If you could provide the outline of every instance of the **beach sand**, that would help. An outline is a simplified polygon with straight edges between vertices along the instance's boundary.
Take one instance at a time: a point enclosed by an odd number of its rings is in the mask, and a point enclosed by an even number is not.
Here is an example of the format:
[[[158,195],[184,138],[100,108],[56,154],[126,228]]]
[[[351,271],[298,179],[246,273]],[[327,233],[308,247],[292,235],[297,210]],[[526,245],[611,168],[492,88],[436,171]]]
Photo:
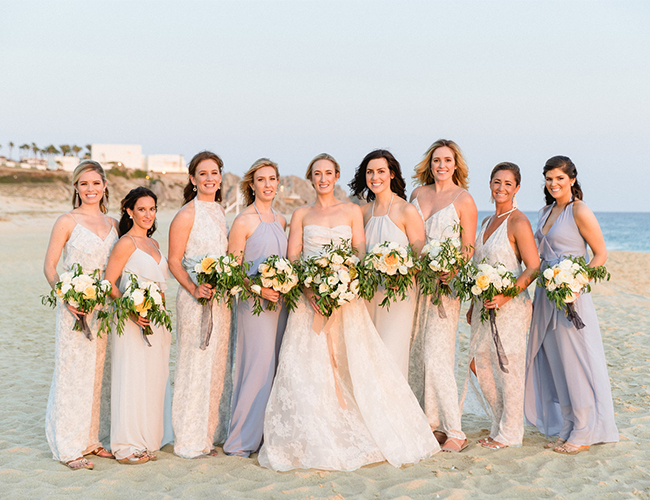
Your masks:
[[[548,440],[535,429],[527,426],[523,446],[496,451],[481,448],[475,441],[488,434],[489,422],[485,416],[466,412],[462,424],[472,445],[462,454],[439,454],[418,464],[396,469],[384,462],[349,473],[310,471],[276,473],[259,467],[256,456],[248,459],[223,456],[201,460],[185,460],[174,456],[170,445],[161,450],[158,461],[135,467],[124,467],[111,460],[92,457],[96,470],[73,472],[53,460],[44,433],[45,410],[53,369],[54,311],[41,305],[39,296],[49,291],[41,270],[50,230],[61,207],[33,203],[19,205],[16,199],[0,204],[0,386],[0,499],[44,498],[169,499],[175,498],[334,499],[373,498],[389,499],[462,498],[650,498],[650,382],[650,298],[650,254],[611,252],[607,265],[612,274],[611,282],[594,286],[594,298],[600,321],[612,386],[620,443],[594,446],[588,453],[564,457],[542,447]],[[469,327],[461,320],[458,375],[459,386],[464,379]],[[158,237],[165,251],[171,213],[161,213]],[[172,311],[177,284],[170,279],[169,300]],[[172,373],[175,353],[172,345]]]

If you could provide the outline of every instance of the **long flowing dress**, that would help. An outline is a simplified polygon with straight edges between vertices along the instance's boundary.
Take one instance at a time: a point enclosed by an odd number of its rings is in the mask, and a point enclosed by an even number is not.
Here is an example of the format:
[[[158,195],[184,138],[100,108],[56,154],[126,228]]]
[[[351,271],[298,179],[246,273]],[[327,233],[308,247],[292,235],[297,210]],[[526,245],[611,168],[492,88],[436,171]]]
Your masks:
[[[264,415],[277,365],[277,357],[282,340],[287,318],[286,310],[280,302],[276,311],[264,311],[258,316],[252,314],[253,301],[249,299],[245,301],[239,300],[237,311],[237,342],[233,397],[233,407],[228,438],[223,448],[226,453],[248,457],[250,453],[257,452],[261,446],[264,424]],[[243,260],[252,264],[248,275],[257,274],[259,264],[272,255],[286,257],[287,239],[285,232],[277,218],[272,222],[264,222],[260,217],[260,223],[246,242]]]
[[[419,461],[440,450],[417,401],[380,338],[363,304],[359,300],[343,305],[332,314],[325,327],[318,332],[312,330],[315,313],[304,296],[289,317],[281,349],[278,369],[267,407],[264,424],[264,442],[259,455],[259,465],[279,471],[294,469],[354,470],[364,465],[385,460],[395,466]],[[325,244],[352,238],[351,226],[341,225],[331,228],[318,225],[304,226],[303,241],[303,255],[307,257],[319,254]]]
[[[465,436],[461,429],[461,414],[455,374],[455,357],[456,335],[461,302],[454,296],[442,296],[441,300],[444,311],[444,318],[439,307],[433,304],[430,297],[420,295],[418,300],[414,320],[414,337],[411,353],[409,373],[409,383],[424,409],[432,430],[444,432],[448,437],[464,440]],[[452,202],[425,220],[426,243],[434,239],[459,238],[460,218]],[[424,220],[417,197],[413,203]]]
[[[526,420],[548,436],[558,436],[575,445],[583,446],[604,442],[617,442],[619,438],[615,422],[611,389],[597,315],[590,293],[582,293],[574,303],[577,312],[586,326],[579,330],[549,301],[543,288],[536,288],[533,313],[526,360],[525,403],[524,409]],[[587,245],[576,224],[573,215],[573,204],[569,203],[545,235],[542,230],[554,205],[547,206],[540,211],[538,225],[535,236],[542,261],[541,271],[558,263],[562,258],[570,255],[588,258]]]
[[[130,320],[126,320],[123,334],[119,336],[113,330],[112,339],[111,433],[111,448],[114,455],[119,460],[144,451],[154,452],[173,440],[173,433],[171,425],[171,392],[169,376],[169,360],[171,341],[171,332],[164,328],[151,324],[153,335],[146,336],[152,347],[147,346],[139,326]],[[165,280],[168,276],[167,260],[161,255],[161,260],[157,263],[153,256],[136,247],[124,267],[119,284],[120,289],[123,293],[129,282],[129,274],[136,275],[138,279],[155,282],[163,292],[166,288]]]
[[[406,299],[391,303],[389,309],[379,306],[386,296],[385,289],[378,289],[372,301],[366,302],[369,314],[380,336],[406,380],[408,380],[409,360],[409,354],[411,339],[411,332],[416,302],[416,290],[414,286],[408,291]],[[405,247],[409,245],[408,236],[389,218],[392,199],[387,212],[384,216],[374,216],[375,203],[373,204],[371,217],[365,227],[366,243],[366,250],[370,251],[376,244],[387,242],[394,242]]]
[[[184,287],[179,287],[177,295],[177,349],[172,417],[175,436],[174,453],[185,458],[193,458],[210,452],[216,443],[223,443],[227,434],[230,408],[231,382],[229,371],[231,364],[229,359],[231,316],[226,304],[214,300],[204,307]],[[193,267],[207,255],[223,255],[227,253],[227,225],[222,209],[217,203],[194,200],[195,217],[188,239],[182,263],[192,280],[197,283]],[[208,345],[204,350],[200,348],[210,321],[203,319],[203,314],[209,315],[208,306],[212,311],[212,328]]]
[[[82,332],[73,331],[75,319],[64,304],[58,303],[56,312],[55,367],[46,412],[46,436],[55,460],[65,462],[76,459],[100,446],[100,414],[109,412],[102,408],[102,385],[106,386],[110,374],[105,372],[105,359],[108,336],[96,337],[98,326],[95,312],[88,319],[93,338],[90,342]],[[118,238],[116,230],[112,225],[108,234],[104,239],[77,222],[63,250],[63,268],[65,272],[70,271],[72,264],[79,263],[85,271],[104,270],[111,250]],[[109,393],[107,386],[103,392]]]
[[[500,368],[489,321],[481,322],[481,303],[475,303],[473,309],[468,359],[475,362],[476,376],[468,369],[463,397],[463,401],[469,382],[481,405],[492,422],[490,436],[494,441],[509,446],[521,446],[524,432],[523,408],[526,341],[532,313],[532,304],[526,289],[519,294],[497,310],[496,323],[500,340],[508,361],[507,367],[508,373],[504,373]],[[484,243],[484,235],[489,222],[484,223],[476,240],[473,259],[477,264],[485,259],[488,264],[495,265],[499,262],[517,277],[522,273],[522,267],[516,256],[508,237],[508,216]]]

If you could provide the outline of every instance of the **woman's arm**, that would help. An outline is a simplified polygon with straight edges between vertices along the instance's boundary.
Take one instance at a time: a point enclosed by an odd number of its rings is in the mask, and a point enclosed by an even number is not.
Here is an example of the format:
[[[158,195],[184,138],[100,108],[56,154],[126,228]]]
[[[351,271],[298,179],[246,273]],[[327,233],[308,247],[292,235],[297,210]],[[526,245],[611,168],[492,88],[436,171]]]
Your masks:
[[[471,258],[474,252],[474,246],[476,235],[477,220],[478,216],[476,205],[471,195],[467,191],[459,196],[458,200],[454,203],[457,208],[462,229],[461,236],[462,250],[468,260]]]
[[[419,255],[425,243],[425,228],[423,220],[415,207],[410,204],[404,204],[403,216],[405,231],[409,241],[412,246],[415,253]]]
[[[605,264],[607,257],[607,251],[602,231],[594,214],[584,202],[578,200],[573,203],[573,215],[580,233],[591,249],[593,253],[593,257],[589,263],[589,267],[597,267]]]
[[[350,216],[350,223],[352,231],[352,239],[351,244],[357,251],[357,255],[361,260],[365,255],[366,245],[365,238],[365,234],[363,214],[361,208],[357,205],[350,202],[348,208]]]
[[[136,248],[135,244],[131,238],[124,235],[115,245],[109,257],[104,278],[111,283],[112,287],[110,295],[113,298],[118,298],[122,296],[122,292],[118,289],[117,282],[122,272],[127,261]]]
[[[303,224],[303,218],[308,207],[302,207],[295,210],[290,221],[290,225],[287,252],[287,257],[289,261],[294,262],[299,260],[302,252]]]
[[[76,224],[72,218],[67,213],[58,218],[53,227],[45,256],[43,269],[45,277],[52,288],[60,281],[56,268],[58,262],[61,256],[63,249],[69,238],[72,231]]]

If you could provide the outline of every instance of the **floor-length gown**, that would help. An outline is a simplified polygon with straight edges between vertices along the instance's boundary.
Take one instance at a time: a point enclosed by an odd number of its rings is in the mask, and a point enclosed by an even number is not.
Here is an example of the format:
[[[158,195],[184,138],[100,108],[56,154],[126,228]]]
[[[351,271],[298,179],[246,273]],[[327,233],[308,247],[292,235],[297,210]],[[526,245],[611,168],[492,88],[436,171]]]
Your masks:
[[[409,360],[409,354],[411,339],[411,333],[416,302],[416,290],[414,285],[408,292],[405,299],[391,303],[389,308],[379,306],[386,295],[384,288],[378,289],[372,301],[366,302],[369,314],[380,336],[406,380],[408,380]],[[409,245],[408,236],[389,218],[392,199],[387,212],[384,216],[374,216],[375,205],[373,202],[372,215],[365,227],[366,243],[366,248],[368,252],[377,244],[388,242],[394,242],[405,247]]]
[[[579,330],[547,298],[545,289],[537,288],[535,293],[533,314],[526,358],[525,403],[524,409],[526,420],[548,436],[558,436],[575,445],[582,446],[605,442],[616,442],[619,438],[615,422],[611,388],[598,320],[590,292],[582,293],[574,303],[577,312],[586,326]],[[569,203],[564,209],[545,235],[542,230],[554,204],[546,207],[540,211],[538,225],[535,236],[542,261],[541,272],[557,263],[569,255],[588,258],[586,242],[580,233],[573,216],[573,203]]]
[[[280,301],[276,311],[264,311],[258,316],[252,314],[253,301],[249,299],[245,301],[239,300],[237,308],[237,342],[232,409],[232,415],[228,437],[223,448],[226,453],[247,457],[252,453],[258,451],[262,441],[265,411],[277,364],[277,356],[286,324],[287,312]],[[246,242],[243,260],[252,264],[249,274],[252,276],[258,273],[258,265],[271,255],[286,257],[287,243],[286,233],[275,217],[274,222],[264,222],[260,217],[260,223]],[[266,300],[261,305],[266,306]]]
[[[111,450],[118,460],[146,451],[154,452],[174,439],[171,424],[171,392],[169,376],[169,358],[171,342],[171,332],[161,326],[150,325],[154,334],[146,336],[152,347],[147,346],[139,326],[130,319],[125,322],[124,333],[119,337],[116,332],[112,331],[112,376],[111,399]],[[137,276],[139,280],[151,281],[156,283],[163,292],[166,288],[165,280],[168,276],[167,261],[161,253],[159,262],[137,246],[129,258],[120,277],[119,290],[124,291],[129,282],[129,273]]]
[[[431,297],[420,295],[418,299],[414,317],[413,334],[409,372],[409,382],[416,396],[423,407],[433,431],[440,431],[453,438],[463,440],[465,436],[461,429],[461,414],[455,374],[455,352],[457,328],[460,311],[460,300],[454,296],[441,296],[442,309],[433,304]],[[460,219],[452,202],[425,220],[426,243],[433,239],[460,238],[459,228]],[[424,219],[417,197],[412,203]]]
[[[193,458],[210,452],[215,444],[223,443],[227,434],[230,409],[231,383],[230,337],[231,315],[226,304],[214,300],[204,307],[184,287],[179,287],[177,295],[177,348],[172,416],[175,438],[174,453],[185,458]],[[195,198],[193,202],[195,213],[193,225],[186,246],[182,264],[192,280],[196,283],[195,265],[208,255],[223,255],[227,253],[227,227],[223,211],[217,203],[201,201]],[[212,309],[212,329],[208,346],[204,349],[200,348],[209,324],[209,312],[208,307]]]
[[[300,468],[304,469],[353,470],[367,464],[386,460],[394,466],[416,462],[440,450],[429,427],[425,416],[374,327],[365,307],[359,300],[346,304],[334,312],[320,332],[313,332],[315,312],[303,296],[295,311],[290,314],[281,349],[278,369],[267,407],[264,424],[264,443],[258,456],[261,466],[280,471]],[[352,238],[351,226],[340,225],[333,228],[317,225],[306,225],[303,234],[303,256],[317,255],[325,244]]]
[[[489,321],[480,322],[482,304],[475,302],[473,309],[468,359],[475,362],[476,376],[468,369],[463,400],[469,383],[486,413],[491,419],[490,437],[496,442],[509,446],[521,446],[524,432],[523,408],[526,341],[532,313],[532,305],[527,290],[523,290],[517,297],[513,298],[496,311],[496,321],[499,337],[508,361],[506,374],[501,370]],[[522,273],[522,267],[516,256],[508,237],[508,216],[484,242],[484,235],[490,219],[485,221],[476,239],[473,259],[477,264],[485,259],[491,265],[502,264],[517,277]]]
[[[58,302],[56,314],[55,352],[55,367],[46,412],[46,436],[55,460],[65,462],[79,458],[101,446],[100,437],[100,415],[105,414],[108,421],[109,413],[102,403],[102,386],[107,394],[110,373],[105,373],[105,359],[108,334],[97,338],[98,325],[95,312],[87,317],[93,340],[88,340],[82,332],[73,331],[75,319],[64,304]],[[111,229],[104,239],[77,222],[63,250],[63,269],[70,272],[72,264],[79,263],[87,273],[99,268],[103,273],[111,250],[118,238],[116,230],[109,222]]]

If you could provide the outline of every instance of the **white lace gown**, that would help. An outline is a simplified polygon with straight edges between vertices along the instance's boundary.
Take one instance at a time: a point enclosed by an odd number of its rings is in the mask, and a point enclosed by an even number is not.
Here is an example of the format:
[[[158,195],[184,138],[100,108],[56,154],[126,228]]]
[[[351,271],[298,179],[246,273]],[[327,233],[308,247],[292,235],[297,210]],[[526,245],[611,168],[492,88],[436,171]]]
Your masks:
[[[463,401],[469,383],[481,405],[491,420],[490,437],[497,442],[510,446],[521,446],[524,432],[524,417],[523,413],[525,370],[526,340],[532,314],[532,305],[528,292],[524,290],[498,310],[496,317],[496,323],[500,339],[508,360],[507,369],[509,373],[504,373],[500,368],[489,321],[482,323],[480,317],[481,305],[475,303],[472,316],[469,352],[469,360],[475,359],[476,377],[468,368],[463,397]],[[476,240],[473,260],[478,263],[486,258],[489,264],[501,263],[518,278],[523,270],[508,239],[507,218],[483,244],[487,221],[483,225]]]
[[[456,336],[461,302],[455,297],[441,297],[445,317],[441,317],[438,306],[433,304],[430,297],[419,296],[414,319],[409,375],[409,382],[416,396],[423,407],[432,430],[444,432],[448,437],[464,440],[465,436],[461,429],[461,413],[458,394],[458,389],[455,377],[455,356]],[[461,234],[455,229],[460,223],[460,219],[452,202],[448,205],[425,220],[426,242],[432,239],[459,238]],[[417,197],[412,203],[424,219]]]
[[[147,450],[153,452],[174,439],[171,424],[171,392],[169,376],[169,360],[171,341],[171,332],[160,326],[151,325],[154,334],[148,336],[151,347],[147,346],[143,338],[140,327],[130,320],[126,320],[123,335],[119,336],[113,330],[112,335],[111,437],[111,450],[117,459],[123,459],[133,454]],[[166,288],[165,280],[168,276],[167,260],[161,255],[160,263],[137,247],[125,265],[119,284],[120,289],[123,293],[128,283],[128,274],[134,274],[140,279],[156,282],[163,292]]]
[[[406,299],[391,303],[389,308],[379,306],[386,295],[384,288],[378,289],[372,301],[366,302],[369,314],[380,336],[406,380],[408,380],[409,362],[409,355],[413,320],[416,303],[417,291],[414,285],[407,293]],[[385,216],[374,216],[374,203],[372,215],[365,227],[366,241],[366,248],[369,252],[376,244],[387,242],[394,242],[406,247],[409,243],[408,236],[389,218],[392,201]]]
[[[331,319],[336,325],[328,332],[313,332],[312,327],[315,313],[304,296],[295,311],[290,315],[281,348],[279,366],[266,410],[264,426],[264,443],[259,455],[259,465],[278,471],[298,469],[354,470],[364,465],[385,460],[397,467],[424,459],[439,451],[439,447],[413,394],[377,333],[364,305],[358,301],[347,304],[335,311]],[[306,257],[318,254],[325,244],[351,238],[351,227],[344,225],[331,228],[309,224],[303,231],[303,252]],[[327,335],[331,335],[336,362],[331,361]],[[337,397],[335,374],[344,400],[344,408]]]
[[[209,343],[205,350],[200,349],[205,332],[201,329],[203,306],[183,288],[179,287],[177,298],[177,349],[172,417],[175,436],[174,453],[185,458],[193,458],[211,451],[215,443],[223,443],[226,438],[230,416],[230,399],[232,392],[232,378],[230,374],[232,368],[231,323],[230,311],[225,304],[214,301],[210,303],[213,325]],[[183,258],[183,266],[196,284],[196,277],[192,269],[207,255],[223,255],[227,253],[227,226],[223,212],[217,203],[194,200],[195,215]]]
[[[108,428],[108,384],[111,370],[105,370],[105,359],[108,336],[96,337],[98,326],[95,313],[88,317],[90,328],[93,334],[93,340],[89,341],[82,332],[73,331],[75,318],[63,304],[59,302],[56,313],[56,320],[54,372],[46,412],[46,436],[55,460],[65,462],[76,459],[100,446],[100,415],[106,417],[106,432]],[[67,272],[75,262],[81,264],[85,271],[104,270],[111,250],[118,238],[116,230],[112,226],[107,236],[103,239],[77,222],[63,251],[63,269]],[[102,388],[104,384],[104,397],[106,403],[102,406]]]

